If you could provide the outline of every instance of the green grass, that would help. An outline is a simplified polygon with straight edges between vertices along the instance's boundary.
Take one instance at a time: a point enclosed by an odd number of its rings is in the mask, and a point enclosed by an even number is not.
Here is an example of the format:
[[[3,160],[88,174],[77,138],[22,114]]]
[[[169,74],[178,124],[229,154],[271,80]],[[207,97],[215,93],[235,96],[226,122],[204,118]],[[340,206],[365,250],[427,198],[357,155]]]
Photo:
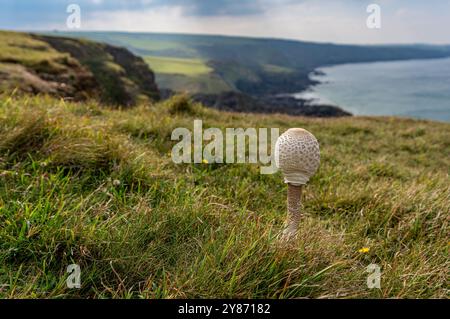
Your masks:
[[[0,70],[3,74],[0,78],[0,88],[4,91],[10,91],[16,88],[19,88],[26,92],[37,91],[50,92],[55,83],[51,83],[51,80],[43,80],[38,77],[39,74],[45,74],[49,77],[70,72],[70,67],[78,62],[68,54],[56,51],[47,43],[37,39],[29,34],[23,33],[3,31],[0,30]]]
[[[208,94],[209,93],[218,93],[233,90],[234,88],[224,81],[223,78],[216,74],[213,69],[206,64],[206,62],[200,59],[162,57],[154,56],[145,56],[144,59],[149,66],[155,73],[157,83],[160,88],[170,89],[179,92],[187,92],[196,93],[200,92]]]
[[[384,117],[364,117],[329,119],[316,119],[278,115],[258,115],[224,113],[194,105],[179,97],[157,105],[145,105],[125,111],[100,107],[94,102],[77,104],[44,97],[22,97],[2,96],[0,100],[0,298],[72,297],[95,298],[216,298],[220,297],[251,298],[338,297],[448,298],[448,268],[450,192],[449,176],[450,158],[450,124]],[[177,127],[192,128],[193,119],[203,119],[205,127],[280,127],[281,132],[290,127],[304,127],[316,135],[321,145],[322,161],[321,167],[304,192],[303,209],[305,216],[301,224],[299,238],[290,246],[280,245],[276,238],[282,227],[286,209],[286,187],[280,174],[260,175],[258,165],[174,165],[168,155],[174,142],[170,141],[171,131]],[[80,264],[82,272],[80,290],[66,288],[66,267],[73,263]],[[378,263],[382,270],[381,289],[368,290],[366,267],[371,263]],[[370,247],[369,253],[358,253],[362,247]]]
[[[208,66],[207,66],[205,62],[199,59],[175,58],[165,57],[149,56],[145,56],[144,59],[150,67],[153,70],[157,73],[162,74],[176,74],[190,76],[195,76],[199,75],[208,74],[214,70]]]
[[[77,100],[97,97],[107,104],[126,105],[134,105],[142,101],[157,98],[158,93],[148,78],[153,76],[148,70],[147,77],[140,75],[147,66],[141,59],[123,58],[119,61],[112,54],[108,53],[106,46],[101,44],[86,40],[52,37],[45,37],[24,33],[0,31],[0,92],[11,92],[15,90],[28,93],[46,93]]]
[[[75,61],[67,54],[58,52],[45,42],[35,39],[28,34],[12,32],[0,31],[0,88],[1,92],[11,91],[17,88],[27,92],[37,91],[48,92],[55,91],[54,84],[39,78],[36,73],[44,73],[48,75],[52,75],[66,72],[68,69],[67,65]]]
[[[52,48],[45,42],[34,39],[27,34],[21,33],[1,31],[0,34],[0,62],[19,63],[26,66],[36,67],[40,65],[43,67],[50,64],[55,64],[64,59],[69,59],[68,55],[57,51]]]

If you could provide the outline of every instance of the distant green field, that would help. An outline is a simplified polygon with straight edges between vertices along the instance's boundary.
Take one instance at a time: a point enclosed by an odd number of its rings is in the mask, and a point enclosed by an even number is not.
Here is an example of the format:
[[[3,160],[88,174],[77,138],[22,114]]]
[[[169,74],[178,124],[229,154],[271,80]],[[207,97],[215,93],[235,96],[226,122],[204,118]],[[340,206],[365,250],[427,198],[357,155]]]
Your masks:
[[[147,56],[143,58],[147,63],[156,73],[169,74],[178,74],[190,76],[194,76],[211,73],[213,69],[206,65],[205,61],[198,59],[176,58],[151,56]]]

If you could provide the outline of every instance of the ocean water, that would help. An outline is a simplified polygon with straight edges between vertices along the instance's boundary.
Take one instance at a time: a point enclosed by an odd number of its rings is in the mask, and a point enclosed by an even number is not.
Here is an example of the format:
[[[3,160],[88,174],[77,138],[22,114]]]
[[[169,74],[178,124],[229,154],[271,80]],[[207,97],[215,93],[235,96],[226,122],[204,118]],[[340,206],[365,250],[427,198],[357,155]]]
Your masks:
[[[450,122],[450,58],[443,59],[418,60],[349,64],[320,68],[326,75],[316,75],[311,78],[322,82],[310,90],[294,95],[298,97],[312,99],[314,103],[327,103],[336,105],[356,115],[392,115],[406,117],[427,119]]]

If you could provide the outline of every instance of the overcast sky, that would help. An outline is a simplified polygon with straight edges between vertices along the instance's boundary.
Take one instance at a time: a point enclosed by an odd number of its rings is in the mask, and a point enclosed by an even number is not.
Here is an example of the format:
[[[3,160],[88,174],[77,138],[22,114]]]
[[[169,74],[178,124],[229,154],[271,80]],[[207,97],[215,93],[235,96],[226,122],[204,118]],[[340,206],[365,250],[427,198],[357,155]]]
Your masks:
[[[191,33],[253,36],[258,37],[273,37],[326,42],[349,43],[439,43],[450,44],[450,0],[380,0],[376,1],[352,0],[172,0],[0,0],[0,29],[29,30],[67,30],[66,21],[69,14],[65,10],[70,3],[79,4],[81,11],[81,31],[94,30]],[[365,25],[369,14],[365,10],[370,3],[377,3],[381,9],[381,29],[370,29]]]

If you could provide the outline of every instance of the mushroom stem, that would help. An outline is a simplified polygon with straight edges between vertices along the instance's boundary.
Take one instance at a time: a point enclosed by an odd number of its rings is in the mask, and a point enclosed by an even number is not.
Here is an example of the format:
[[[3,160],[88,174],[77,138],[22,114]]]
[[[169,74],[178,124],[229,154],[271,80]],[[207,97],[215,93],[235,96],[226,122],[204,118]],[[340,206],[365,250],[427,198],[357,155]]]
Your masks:
[[[297,232],[300,221],[302,215],[300,211],[301,206],[301,202],[302,186],[293,185],[289,183],[288,185],[287,206],[288,211],[287,213],[286,226],[283,232],[283,237],[289,239],[295,236]]]

